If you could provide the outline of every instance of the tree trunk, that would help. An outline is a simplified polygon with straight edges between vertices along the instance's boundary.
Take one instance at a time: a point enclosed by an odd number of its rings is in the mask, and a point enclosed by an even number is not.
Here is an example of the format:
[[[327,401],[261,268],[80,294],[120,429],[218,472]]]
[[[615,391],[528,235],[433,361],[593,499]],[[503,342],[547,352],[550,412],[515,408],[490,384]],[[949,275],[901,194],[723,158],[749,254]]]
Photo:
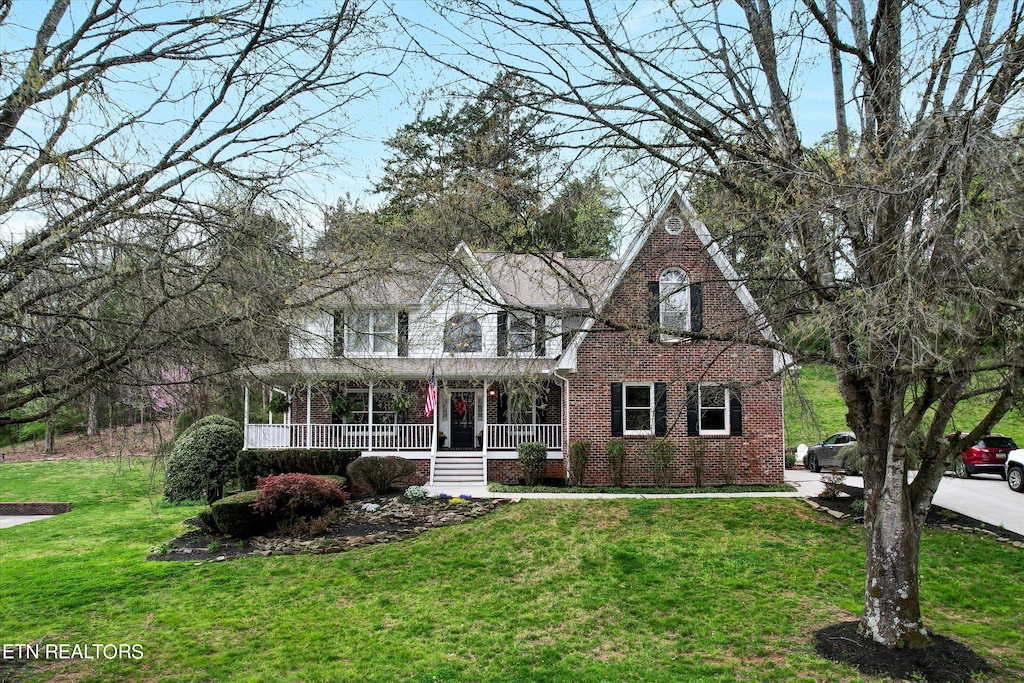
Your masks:
[[[921,527],[915,520],[911,508],[911,498],[903,467],[898,464],[888,464],[880,481],[868,481],[875,478],[865,471],[866,578],[864,611],[859,630],[862,635],[888,647],[925,647],[931,642],[921,619],[919,597],[918,562]]]
[[[54,451],[54,425],[51,418],[47,418],[45,423],[44,452],[46,454],[52,454]]]
[[[87,436],[91,437],[95,437],[99,435],[98,418],[97,406],[98,400],[97,392],[94,389],[89,395],[87,425]]]

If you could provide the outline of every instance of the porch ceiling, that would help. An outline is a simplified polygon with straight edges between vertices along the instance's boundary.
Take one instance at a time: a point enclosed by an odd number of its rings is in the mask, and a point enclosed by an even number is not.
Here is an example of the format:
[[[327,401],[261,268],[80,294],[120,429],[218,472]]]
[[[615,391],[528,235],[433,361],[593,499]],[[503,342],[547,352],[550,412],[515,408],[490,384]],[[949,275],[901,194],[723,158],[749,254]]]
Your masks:
[[[264,380],[286,380],[291,381],[333,379],[351,379],[370,380],[377,379],[428,380],[433,369],[439,381],[449,379],[499,380],[503,379],[552,377],[558,359],[508,358],[355,358],[339,357],[320,359],[289,359],[251,367],[240,371],[244,375]]]

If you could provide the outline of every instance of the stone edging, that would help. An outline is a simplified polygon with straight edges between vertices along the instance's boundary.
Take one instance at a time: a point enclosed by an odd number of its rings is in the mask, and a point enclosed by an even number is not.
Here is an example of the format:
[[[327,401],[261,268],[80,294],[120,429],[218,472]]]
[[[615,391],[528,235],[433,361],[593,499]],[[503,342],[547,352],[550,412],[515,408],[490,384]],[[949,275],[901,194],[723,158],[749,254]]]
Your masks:
[[[73,508],[70,502],[22,502],[20,503],[0,503],[0,515],[19,516],[50,515],[56,515],[68,512]]]
[[[1009,544],[1015,547],[1024,549],[1024,542],[1016,541],[990,530],[954,524],[940,524],[937,528],[949,531],[961,531],[969,533],[976,533],[988,536],[999,542]],[[863,523],[863,516],[855,516],[837,511],[821,505],[807,498],[801,499],[813,509],[820,512],[825,513],[840,521],[849,521],[855,523]]]

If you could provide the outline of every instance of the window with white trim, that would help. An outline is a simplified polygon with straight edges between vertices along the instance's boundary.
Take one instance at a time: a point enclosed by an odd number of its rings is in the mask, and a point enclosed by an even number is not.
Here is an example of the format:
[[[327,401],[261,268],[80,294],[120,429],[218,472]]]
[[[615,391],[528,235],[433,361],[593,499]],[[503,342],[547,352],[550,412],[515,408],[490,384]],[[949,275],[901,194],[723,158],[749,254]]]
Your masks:
[[[332,406],[332,422],[365,425],[369,424],[370,400],[369,390],[361,388],[345,389],[343,393],[333,399]],[[392,392],[375,390],[373,394],[373,421],[375,425],[390,425],[396,423],[396,414],[393,408],[394,395]]]
[[[655,408],[653,384],[646,383],[642,384],[627,384],[623,384],[623,407],[624,435],[644,435],[654,433],[654,416]]]
[[[480,322],[472,316],[467,314],[456,314],[446,321],[444,336],[444,351],[451,353],[478,352],[482,351],[482,330]]]
[[[512,315],[509,321],[508,340],[509,352],[515,354],[522,354],[533,355],[535,344],[535,330],[533,318],[524,316]]]
[[[699,385],[698,390],[698,404],[699,434],[704,435],[724,435],[729,434],[729,392],[726,386],[718,385]]]
[[[393,311],[363,311],[348,313],[345,317],[345,348],[347,353],[356,354],[389,354],[393,355],[397,353],[398,323],[397,313]]]
[[[691,330],[690,311],[690,298],[689,281],[685,273],[681,269],[673,268],[663,272],[659,281],[659,319],[660,327],[664,334],[670,335],[679,332],[685,332]]]

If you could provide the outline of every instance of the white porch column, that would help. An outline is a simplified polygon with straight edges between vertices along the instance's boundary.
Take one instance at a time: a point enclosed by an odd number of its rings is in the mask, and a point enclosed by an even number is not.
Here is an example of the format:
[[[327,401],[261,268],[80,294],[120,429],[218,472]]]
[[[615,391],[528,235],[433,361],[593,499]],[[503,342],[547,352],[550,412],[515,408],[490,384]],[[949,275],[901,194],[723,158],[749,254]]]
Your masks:
[[[306,448],[307,450],[311,449],[311,383],[307,383],[306,392]]]
[[[243,450],[248,450],[249,445],[248,440],[249,410],[249,386],[247,382],[244,387],[244,401],[243,424]]]
[[[482,445],[483,455],[485,462],[485,469],[486,467],[486,460],[488,449],[489,435],[489,431],[488,427],[489,423],[488,407],[489,399],[489,390],[490,382],[487,380],[484,381],[483,422],[483,434]]]
[[[374,447],[374,423],[373,419],[374,415],[374,382],[369,382],[368,401],[368,444],[369,452],[373,453]]]

